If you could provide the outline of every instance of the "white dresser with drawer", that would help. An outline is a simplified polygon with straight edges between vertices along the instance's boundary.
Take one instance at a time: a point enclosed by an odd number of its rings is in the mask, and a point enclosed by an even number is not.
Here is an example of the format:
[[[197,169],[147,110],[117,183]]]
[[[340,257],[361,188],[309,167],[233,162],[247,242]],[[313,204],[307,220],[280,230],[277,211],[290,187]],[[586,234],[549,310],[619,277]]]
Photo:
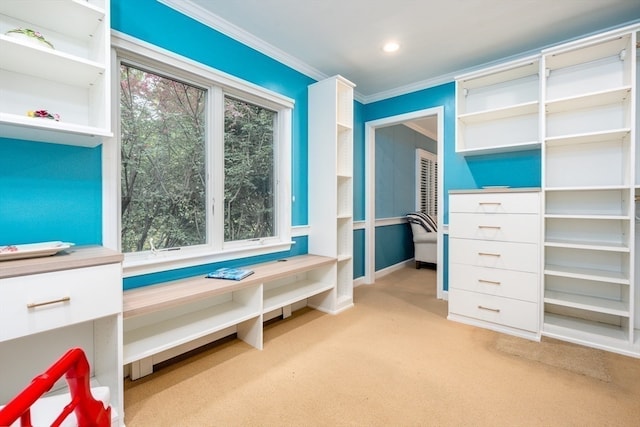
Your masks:
[[[541,205],[539,189],[492,189],[486,190],[452,191],[449,198],[449,319],[535,340],[540,339],[540,277]]]
[[[108,388],[113,427],[124,426],[123,407],[122,332],[122,254],[102,247],[88,246],[73,248],[48,257],[1,261],[0,266],[0,367],[0,405],[4,405],[28,385],[34,377],[41,374],[71,348],[79,347],[84,351],[91,369],[91,388]],[[59,401],[55,399],[59,394],[68,392],[66,380],[59,379],[44,400]],[[35,412],[34,420],[52,415]],[[44,404],[37,408],[48,412],[48,405]]]

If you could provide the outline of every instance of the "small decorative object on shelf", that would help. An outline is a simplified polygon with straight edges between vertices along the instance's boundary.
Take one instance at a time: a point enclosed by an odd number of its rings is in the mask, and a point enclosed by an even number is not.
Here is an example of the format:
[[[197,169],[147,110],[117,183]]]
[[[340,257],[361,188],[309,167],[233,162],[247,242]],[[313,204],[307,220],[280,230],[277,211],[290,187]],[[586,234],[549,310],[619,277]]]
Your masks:
[[[27,114],[29,117],[44,118],[52,119],[56,121],[60,121],[60,115],[58,114],[52,114],[47,111],[48,110],[36,110],[34,111],[28,111]]]
[[[250,275],[254,273],[252,270],[245,269],[229,268],[220,268],[211,273],[207,274],[206,278],[224,279],[235,280],[241,280]]]
[[[26,39],[28,41],[34,42],[39,45],[44,45],[54,50],[54,46],[48,41],[44,37],[40,32],[29,29],[17,28],[19,29],[13,29],[6,32],[6,35],[13,37]]]

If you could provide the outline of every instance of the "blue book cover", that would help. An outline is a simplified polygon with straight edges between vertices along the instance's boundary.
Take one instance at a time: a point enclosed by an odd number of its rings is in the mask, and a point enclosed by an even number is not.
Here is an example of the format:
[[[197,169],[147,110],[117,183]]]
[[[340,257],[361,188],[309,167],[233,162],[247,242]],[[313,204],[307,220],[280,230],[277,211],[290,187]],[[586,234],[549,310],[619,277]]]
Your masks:
[[[234,280],[241,280],[246,277],[254,273],[252,270],[243,269],[235,268],[221,268],[207,274],[207,278],[225,279]]]

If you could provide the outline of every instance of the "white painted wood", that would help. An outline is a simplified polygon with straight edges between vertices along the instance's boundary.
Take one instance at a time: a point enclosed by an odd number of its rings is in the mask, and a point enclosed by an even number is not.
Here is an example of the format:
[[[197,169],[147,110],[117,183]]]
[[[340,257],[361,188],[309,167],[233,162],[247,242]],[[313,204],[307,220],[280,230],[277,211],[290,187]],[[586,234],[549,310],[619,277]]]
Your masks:
[[[457,264],[451,264],[449,275],[451,284],[450,289],[455,288],[474,292],[478,292],[486,294],[518,299],[525,301],[536,302],[539,298],[539,275],[535,273],[473,266],[466,264]]]
[[[539,60],[536,56],[473,74],[456,78],[456,103],[457,119],[456,152],[466,155],[473,155],[531,149],[539,147],[540,143],[539,128]]]
[[[539,216],[532,214],[485,214],[463,213],[454,212],[450,214],[450,238],[464,238],[477,240],[506,241],[532,243],[537,243],[539,240],[539,229],[529,226],[539,220]]]
[[[53,2],[45,0],[32,0],[28,2],[4,1],[0,6],[0,65],[2,71],[0,77],[0,126],[3,136],[22,139],[86,146],[96,146],[102,142],[102,138],[112,136],[110,118],[111,91],[110,40],[110,15],[109,4],[103,0],[88,2],[75,1]],[[46,40],[53,44],[54,49],[5,35],[6,31],[16,28],[29,28],[42,33]],[[53,120],[27,117],[25,112],[42,109],[61,116],[59,123]]]
[[[539,327],[539,305],[535,302],[531,302],[474,292],[470,292],[452,287],[449,291],[449,310],[451,313],[493,323],[533,332],[537,332]]]
[[[449,319],[535,340],[540,338],[540,240],[541,232],[540,209],[540,191],[523,191],[500,189],[450,193],[449,254]]]
[[[542,62],[546,71],[542,80],[545,101],[543,159],[543,187],[545,200],[544,231],[544,287],[543,334],[552,337],[621,353],[640,356],[640,348],[634,346],[637,333],[634,328],[637,299],[635,222],[634,200],[636,176],[636,115],[637,84],[636,29],[575,41],[543,52]]]
[[[334,291],[324,297],[312,299],[311,305],[330,312],[338,312],[353,303],[353,132],[353,84],[339,75],[318,82],[309,86],[309,167],[309,252],[316,254],[337,258],[341,267],[339,267]],[[351,269],[351,274],[338,274],[343,270]]]
[[[124,426],[123,396],[122,329],[122,302],[121,255],[103,248],[74,248],[73,253],[57,255],[48,258],[5,261],[0,266],[0,299],[2,306],[0,322],[4,325],[0,332],[0,365],[7,369],[0,370],[0,404],[5,403],[28,385],[35,376],[42,373],[71,348],[79,347],[85,352],[91,369],[92,385],[108,387],[111,396],[112,426]],[[25,304],[52,301],[69,295],[70,301],[48,304],[30,309]],[[65,380],[60,379],[50,393],[64,391],[67,386]]]

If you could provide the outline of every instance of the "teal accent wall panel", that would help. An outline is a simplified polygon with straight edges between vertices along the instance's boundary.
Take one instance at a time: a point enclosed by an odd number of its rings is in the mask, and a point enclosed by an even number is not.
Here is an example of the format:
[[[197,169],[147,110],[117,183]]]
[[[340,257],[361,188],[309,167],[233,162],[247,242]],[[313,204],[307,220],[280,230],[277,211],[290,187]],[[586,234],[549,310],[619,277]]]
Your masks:
[[[377,271],[395,265],[413,257],[412,233],[409,225],[405,223],[401,224],[381,227],[376,227],[375,236],[376,241],[375,258],[375,270]]]
[[[0,138],[0,245],[19,244],[58,240],[71,242],[77,245],[94,245],[102,243],[102,227],[101,152],[100,148],[90,148],[6,139]]]
[[[364,229],[358,229],[353,231],[353,243],[354,251],[353,258],[354,276],[353,274],[354,279],[364,276],[365,272],[365,261],[364,257],[365,245],[365,236]]]

